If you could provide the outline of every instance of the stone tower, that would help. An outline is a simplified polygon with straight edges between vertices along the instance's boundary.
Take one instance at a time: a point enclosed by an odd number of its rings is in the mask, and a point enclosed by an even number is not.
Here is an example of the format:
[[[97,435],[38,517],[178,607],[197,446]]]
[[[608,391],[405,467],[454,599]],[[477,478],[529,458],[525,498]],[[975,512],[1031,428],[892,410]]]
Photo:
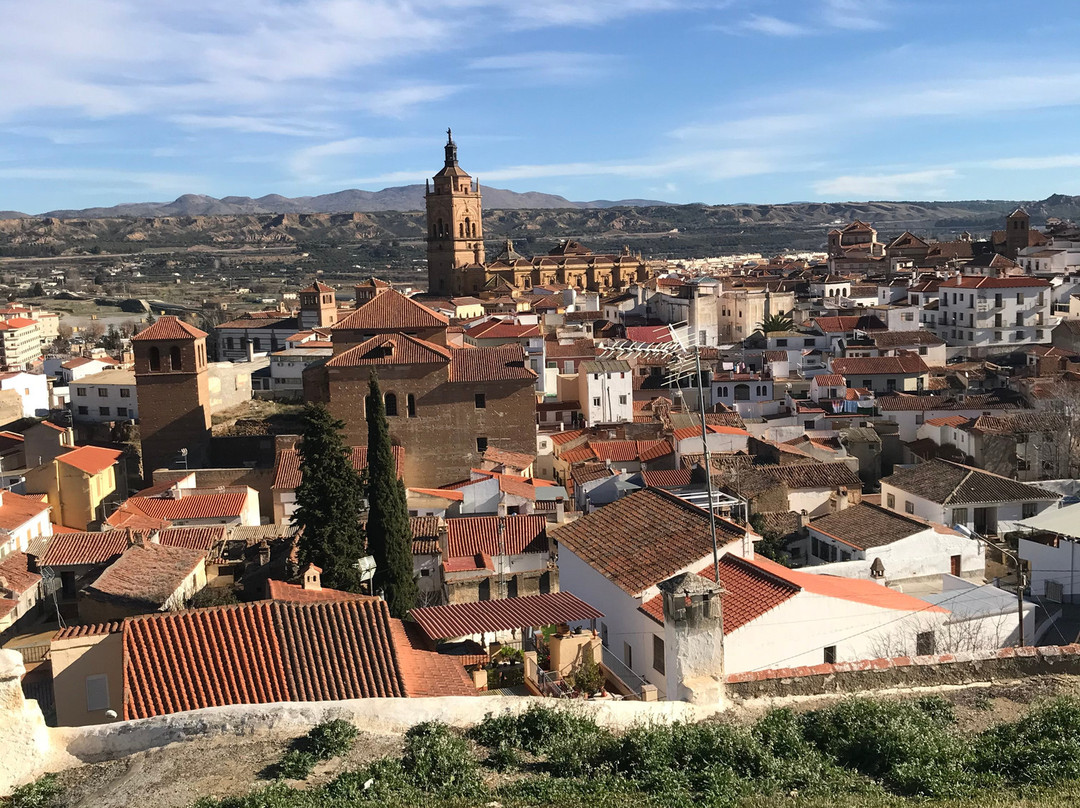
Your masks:
[[[723,586],[698,574],[682,573],[660,583],[658,587],[662,595],[665,633],[664,648],[667,699],[717,705],[723,700],[724,662],[724,641],[721,598],[724,593]]]
[[[300,309],[298,323],[301,330],[309,330],[317,327],[322,328],[327,328],[333,325],[337,320],[336,292],[333,288],[317,280],[312,285],[299,293]]]
[[[1011,259],[1015,259],[1019,251],[1029,246],[1030,215],[1022,208],[1018,208],[1006,218],[1006,231],[1005,256]]]
[[[482,264],[485,260],[480,187],[458,164],[456,146],[448,129],[448,140],[445,146],[445,165],[428,184],[426,196],[429,292],[433,294],[459,295],[466,291],[463,275],[458,269],[470,264]]]
[[[155,323],[132,338],[134,354],[144,478],[150,484],[154,469],[182,467],[184,456],[189,469],[204,466],[208,458],[211,422],[206,344],[207,334],[173,316],[162,316]]]

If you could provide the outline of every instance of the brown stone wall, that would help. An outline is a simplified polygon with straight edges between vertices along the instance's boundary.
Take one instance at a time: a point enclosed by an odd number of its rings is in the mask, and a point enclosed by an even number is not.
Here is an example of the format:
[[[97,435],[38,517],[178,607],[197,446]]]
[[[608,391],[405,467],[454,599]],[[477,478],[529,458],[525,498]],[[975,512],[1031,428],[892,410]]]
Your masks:
[[[208,382],[205,372],[196,375],[178,374],[151,374],[137,377],[140,417],[139,421],[145,479],[150,480],[154,469],[172,467],[181,449],[186,447],[189,451],[188,466],[194,469],[206,463],[210,436],[210,422]]]
[[[410,487],[435,487],[468,478],[470,468],[480,468],[482,453],[477,451],[476,437],[487,437],[489,446],[522,453],[535,454],[535,399],[532,380],[478,383],[448,383],[445,365],[411,365],[379,367],[380,384],[384,394],[393,393],[397,398],[397,415],[388,417],[391,440],[405,449],[404,481]],[[367,431],[364,399],[368,391],[370,368],[330,368],[328,378],[329,407],[333,415],[346,423],[344,439],[347,445],[367,445]],[[408,394],[415,396],[416,416],[408,417]],[[486,396],[486,407],[478,410],[474,404],[476,392]]]

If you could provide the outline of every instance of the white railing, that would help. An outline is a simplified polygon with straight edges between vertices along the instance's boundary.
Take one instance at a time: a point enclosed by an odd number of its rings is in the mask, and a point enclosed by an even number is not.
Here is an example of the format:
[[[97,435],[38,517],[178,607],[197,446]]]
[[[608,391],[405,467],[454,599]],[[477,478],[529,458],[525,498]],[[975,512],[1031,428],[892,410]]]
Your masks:
[[[642,687],[649,683],[637,674],[612,652],[606,647],[602,646],[602,664],[612,674],[622,681],[627,688],[635,693],[641,693]]]

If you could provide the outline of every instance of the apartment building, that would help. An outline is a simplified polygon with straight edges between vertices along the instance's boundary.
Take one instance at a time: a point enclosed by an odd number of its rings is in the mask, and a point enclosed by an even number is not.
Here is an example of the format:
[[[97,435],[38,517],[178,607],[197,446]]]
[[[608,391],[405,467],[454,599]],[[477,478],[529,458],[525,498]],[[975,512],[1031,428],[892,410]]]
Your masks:
[[[939,310],[935,331],[951,346],[967,346],[983,348],[1007,347],[1048,341],[1050,336],[1052,304],[1049,281],[1028,277],[1003,277],[962,276],[950,279],[939,286]]]
[[[83,378],[71,385],[70,390],[71,412],[76,423],[97,423],[138,418],[137,396],[135,374],[131,371],[114,369],[101,372]]]
[[[0,321],[0,365],[10,370],[27,370],[40,360],[42,355],[41,329],[37,321],[22,317],[11,317]]]

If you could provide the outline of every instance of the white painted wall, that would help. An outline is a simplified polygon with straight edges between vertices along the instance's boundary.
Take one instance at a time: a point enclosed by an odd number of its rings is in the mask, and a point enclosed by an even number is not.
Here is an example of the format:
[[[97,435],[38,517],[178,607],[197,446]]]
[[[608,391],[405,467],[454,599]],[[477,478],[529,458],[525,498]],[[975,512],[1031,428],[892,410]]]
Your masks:
[[[980,543],[953,532],[941,533],[931,528],[886,545],[860,550],[850,547],[815,529],[812,523],[808,528],[808,539],[800,541],[810,565],[800,571],[854,578],[870,579],[870,565],[879,557],[885,568],[885,583],[891,584],[904,579],[950,573],[952,556],[961,556],[961,574],[976,574],[985,571],[984,550]],[[809,538],[817,538],[853,555],[849,562],[822,563],[810,553],[811,543]]]

